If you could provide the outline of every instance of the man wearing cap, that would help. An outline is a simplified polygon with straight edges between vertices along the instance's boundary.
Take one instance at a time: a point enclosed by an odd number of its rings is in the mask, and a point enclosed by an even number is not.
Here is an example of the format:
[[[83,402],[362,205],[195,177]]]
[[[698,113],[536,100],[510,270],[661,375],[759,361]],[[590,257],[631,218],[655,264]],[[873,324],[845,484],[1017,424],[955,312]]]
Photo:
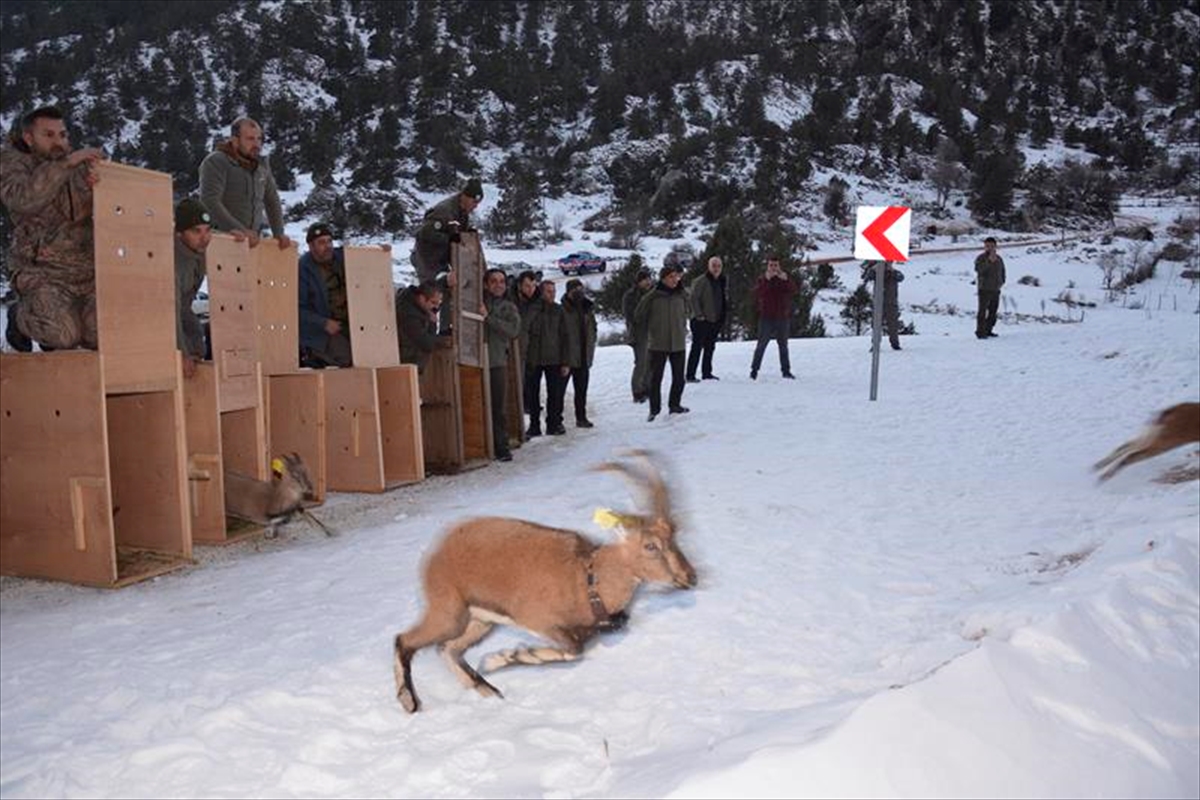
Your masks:
[[[647,371],[648,360],[646,348],[646,329],[644,323],[638,323],[635,316],[635,311],[640,300],[653,286],[653,274],[648,268],[641,268],[635,276],[635,283],[624,293],[622,306],[626,327],[626,339],[634,351],[634,366],[631,378],[631,387],[633,400],[636,404],[646,402],[648,397],[647,380]]]
[[[470,224],[470,215],[477,207],[484,196],[480,179],[472,178],[466,182],[461,191],[444,199],[426,212],[423,223],[417,234],[411,260],[420,282],[437,280],[444,290],[449,301],[449,289],[453,288],[454,282],[451,259],[451,245],[460,241],[462,232],[474,230]],[[441,328],[443,333],[448,332],[453,320],[451,303],[444,302],[441,313]]]
[[[344,249],[334,246],[333,230],[327,223],[317,222],[309,226],[306,236],[309,251],[299,259],[299,328],[302,362],[310,366],[330,366],[349,367],[352,363],[345,270]]]
[[[263,130],[254,119],[240,118],[232,124],[230,138],[220,144],[203,161],[199,170],[201,200],[211,215],[215,229],[226,232],[240,231],[254,248],[258,243],[261,229],[268,224],[281,250],[291,246],[291,241],[284,233],[282,209],[277,187],[266,156],[262,156]]]
[[[682,405],[682,397],[686,383],[684,374],[687,322],[691,315],[689,298],[681,283],[683,268],[677,265],[667,265],[660,270],[658,283],[640,300],[635,312],[635,321],[646,326],[649,361],[648,370],[649,410],[648,421],[654,421],[662,409],[661,386],[667,362],[670,362],[672,379],[668,399],[669,414],[685,414],[690,410]]]
[[[105,157],[99,148],[72,150],[63,113],[54,106],[44,106],[25,114],[0,153],[0,200],[11,216],[12,240],[7,267],[19,302],[9,310],[18,333],[42,345],[43,349],[97,348],[92,190],[99,178],[94,166]]]
[[[212,237],[212,219],[202,202],[194,198],[185,198],[175,208],[175,262],[177,346],[183,357],[184,378],[190,378],[196,373],[196,362],[204,359],[206,354],[205,331],[192,306],[198,291],[206,276],[205,254]]]
[[[587,415],[587,397],[590,369],[593,362],[597,341],[597,325],[593,301],[586,294],[583,282],[576,277],[566,282],[566,292],[561,303],[564,313],[564,326],[566,334],[566,346],[564,383],[569,375],[573,387],[576,428],[594,428]]]

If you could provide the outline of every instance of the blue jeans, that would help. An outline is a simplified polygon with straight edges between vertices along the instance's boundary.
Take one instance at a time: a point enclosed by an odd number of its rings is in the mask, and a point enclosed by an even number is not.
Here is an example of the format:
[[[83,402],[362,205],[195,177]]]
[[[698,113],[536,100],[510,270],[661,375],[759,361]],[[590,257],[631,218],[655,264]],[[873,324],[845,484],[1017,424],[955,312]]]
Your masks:
[[[775,319],[760,318],[758,328],[758,340],[752,362],[752,371],[758,373],[765,350],[770,340],[774,339],[778,344],[781,372],[786,375],[791,373],[788,345],[790,322],[789,318]]]

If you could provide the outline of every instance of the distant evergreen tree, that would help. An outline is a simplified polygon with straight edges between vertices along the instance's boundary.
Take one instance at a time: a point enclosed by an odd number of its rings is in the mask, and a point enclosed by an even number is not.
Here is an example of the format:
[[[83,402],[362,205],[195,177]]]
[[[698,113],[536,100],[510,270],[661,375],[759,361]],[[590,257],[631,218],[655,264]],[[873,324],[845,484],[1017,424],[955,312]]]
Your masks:
[[[848,224],[849,218],[849,207],[846,195],[849,183],[836,176],[830,178],[827,188],[823,205],[823,212],[832,227],[836,228]]]
[[[546,224],[539,187],[538,172],[532,163],[518,156],[509,156],[498,172],[496,178],[501,187],[501,195],[499,201],[488,217],[488,232],[502,241],[509,241],[520,244],[528,244],[530,233],[543,230]]]
[[[1014,153],[995,150],[977,159],[977,168],[972,172],[970,196],[967,204],[976,218],[986,223],[997,225],[1003,225],[1012,210],[1012,205],[1014,186],[1019,169],[1019,163]]]
[[[839,314],[845,330],[852,335],[859,336],[870,329],[872,323],[873,307],[873,298],[871,292],[864,283],[860,283],[854,291],[846,297],[842,304],[842,308]]]
[[[623,300],[626,290],[635,285],[637,273],[646,265],[639,253],[633,253],[621,269],[609,275],[602,285],[600,290],[596,295],[596,301],[598,314],[606,318],[621,319],[623,312]]]

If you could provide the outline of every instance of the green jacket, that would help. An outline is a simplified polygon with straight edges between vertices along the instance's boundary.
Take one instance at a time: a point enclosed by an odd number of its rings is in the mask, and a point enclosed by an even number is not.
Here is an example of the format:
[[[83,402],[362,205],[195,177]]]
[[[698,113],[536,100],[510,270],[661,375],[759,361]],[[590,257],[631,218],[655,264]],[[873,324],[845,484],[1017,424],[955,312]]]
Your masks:
[[[430,355],[437,345],[437,324],[418,303],[415,288],[410,286],[399,290],[396,295],[395,300],[400,357],[401,362],[417,364],[419,372],[423,371],[429,360]]]
[[[258,233],[268,222],[273,235],[278,238],[284,234],[282,209],[277,187],[266,156],[259,158],[253,170],[246,168],[238,158],[231,142],[224,142],[204,159],[200,167],[200,199],[212,216],[214,229],[221,231],[248,230]]]
[[[457,193],[441,201],[426,212],[423,223],[417,234],[411,260],[420,281],[432,280],[450,268],[450,253],[452,222],[456,223],[460,231],[469,230],[469,214],[461,209],[460,194]]]
[[[511,341],[520,334],[521,326],[521,318],[516,306],[510,301],[504,298],[497,298],[488,293],[484,300],[488,312],[485,322],[485,335],[488,353],[488,364],[490,368],[506,366]]]
[[[14,280],[21,271],[33,269],[69,283],[88,283],[94,278],[94,255],[92,205],[92,191],[86,182],[88,166],[67,167],[66,160],[44,159],[30,152],[22,141],[18,146],[10,142],[0,152],[0,200],[10,215],[12,226],[9,272]]]
[[[727,307],[726,280],[724,274],[715,279],[706,271],[692,280],[689,287],[689,298],[692,306],[693,318],[699,320],[720,324],[724,322]]]
[[[175,245],[175,271],[177,323],[177,347],[182,353],[196,359],[202,359],[205,354],[203,329],[199,320],[192,309],[192,304],[206,275],[205,254],[193,251],[176,238]]]
[[[690,302],[682,285],[677,286],[673,291],[660,281],[640,300],[635,312],[635,319],[638,324],[645,324],[647,331],[647,347],[649,351],[670,352],[680,352],[686,349],[687,322],[691,314]]]
[[[594,304],[591,299],[582,296],[577,304],[568,294],[561,303],[565,316],[566,346],[566,364],[573,369],[589,369],[593,362],[597,341],[597,322],[593,308]]]
[[[627,289],[623,296],[622,307],[626,328],[626,343],[636,346],[645,344],[646,332],[644,322],[640,326],[637,322],[635,314],[639,302],[644,294],[636,284]]]
[[[529,358],[529,330],[540,313],[542,305],[539,294],[535,294],[532,299],[527,300],[518,293],[515,302],[519,312],[521,321],[519,338],[521,351],[526,367],[533,366]]]
[[[540,300],[536,302],[538,307],[527,319],[528,347],[526,353],[526,364],[532,366],[559,366],[567,363],[566,358],[568,344],[566,336],[565,314],[561,305]]]
[[[995,261],[990,261],[985,253],[979,255],[975,261],[975,270],[977,274],[977,291],[1000,291],[1006,280],[1005,265],[1002,257],[997,254]]]

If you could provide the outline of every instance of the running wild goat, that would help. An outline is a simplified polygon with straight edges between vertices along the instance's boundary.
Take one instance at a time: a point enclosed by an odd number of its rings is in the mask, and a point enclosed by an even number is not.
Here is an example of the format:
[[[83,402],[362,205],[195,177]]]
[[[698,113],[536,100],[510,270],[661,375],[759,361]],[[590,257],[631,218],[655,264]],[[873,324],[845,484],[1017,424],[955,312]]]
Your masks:
[[[411,714],[420,708],[411,673],[412,658],[420,649],[436,644],[449,667],[463,685],[485,696],[502,696],[499,690],[480,675],[509,666],[571,661],[580,658],[586,644],[599,633],[620,628],[627,618],[625,611],[641,582],[651,581],[689,590],[697,584],[696,573],[675,542],[676,525],[670,511],[667,485],[645,451],[629,454],[637,464],[611,462],[592,468],[621,475],[648,495],[647,514],[597,511],[597,520],[610,522],[622,532],[618,540],[600,546],[579,533],[515,519],[477,518],[461,522],[449,531],[424,564],[423,577],[426,611],[418,623],[394,638],[394,670],[398,701]],[[498,624],[521,627],[550,642],[552,646],[527,646],[493,653],[484,658],[478,672],[464,661],[464,652],[485,637]]]

